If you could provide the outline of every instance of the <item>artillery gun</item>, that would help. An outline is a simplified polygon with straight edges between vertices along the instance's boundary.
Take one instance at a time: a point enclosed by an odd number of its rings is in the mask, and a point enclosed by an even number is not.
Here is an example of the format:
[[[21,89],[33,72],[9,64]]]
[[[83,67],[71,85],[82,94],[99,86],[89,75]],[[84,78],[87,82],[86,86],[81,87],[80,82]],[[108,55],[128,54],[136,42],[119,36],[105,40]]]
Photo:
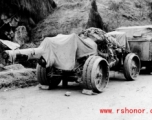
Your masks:
[[[74,81],[80,83],[83,87],[83,88],[92,90],[96,92],[102,92],[107,85],[109,81],[109,74],[110,70],[108,60],[100,56],[99,56],[96,42],[89,38],[83,39],[81,39],[77,34],[63,35],[60,34],[55,37],[46,37],[38,48],[31,48],[19,50],[8,50],[4,52],[3,57],[7,60],[12,62],[18,59],[21,60],[38,59],[37,70],[37,78],[40,84],[50,86],[50,88],[56,88],[61,81],[62,80],[62,85],[66,86],[69,81],[73,82]],[[136,55],[132,53],[127,53],[129,54],[124,54],[120,59],[121,62],[115,67],[122,69],[118,71],[124,72],[125,76],[128,80],[132,80],[136,79],[139,73],[140,69],[140,61],[137,55]],[[113,69],[117,71],[119,70],[117,69]]]
[[[103,90],[106,86],[109,80],[109,69],[107,61],[99,56],[97,56],[97,45],[90,39],[83,40],[79,38],[76,34],[72,34],[70,35],[58,35],[55,37],[49,38],[51,37],[46,37],[38,48],[31,48],[19,50],[8,50],[4,52],[3,57],[9,61],[13,62],[13,61],[22,59],[23,60],[36,59],[34,58],[38,59],[37,70],[37,78],[40,84],[45,85],[49,85],[51,89],[52,88],[55,88],[61,81],[62,80],[63,81],[63,85],[66,86],[68,81],[75,81],[81,83],[84,88],[93,90],[94,91],[98,92],[102,92]]]

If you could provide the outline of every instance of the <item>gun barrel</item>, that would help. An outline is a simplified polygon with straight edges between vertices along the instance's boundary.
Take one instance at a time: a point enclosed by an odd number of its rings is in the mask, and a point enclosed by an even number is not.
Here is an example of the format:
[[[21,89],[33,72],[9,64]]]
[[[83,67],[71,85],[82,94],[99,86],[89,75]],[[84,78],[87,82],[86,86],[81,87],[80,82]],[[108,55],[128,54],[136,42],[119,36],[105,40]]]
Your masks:
[[[4,59],[8,59],[10,62],[14,62],[13,61],[22,59],[23,60],[34,59],[38,59],[42,56],[43,52],[42,48],[40,47],[36,48],[30,48],[26,49],[12,50],[7,50],[2,54],[4,55],[2,55]]]

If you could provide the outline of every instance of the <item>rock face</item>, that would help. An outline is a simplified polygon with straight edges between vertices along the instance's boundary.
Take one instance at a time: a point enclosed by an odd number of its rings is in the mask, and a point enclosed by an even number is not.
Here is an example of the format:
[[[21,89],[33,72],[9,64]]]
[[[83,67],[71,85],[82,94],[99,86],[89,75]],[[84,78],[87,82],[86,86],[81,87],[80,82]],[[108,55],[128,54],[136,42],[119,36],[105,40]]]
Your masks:
[[[58,3],[58,8],[52,13],[54,14],[49,15],[45,20],[38,24],[36,28],[32,31],[32,39],[35,43],[36,42],[40,40],[43,40],[43,37],[48,36],[54,36],[61,33],[66,34],[74,33],[78,33],[82,31],[83,29],[91,27],[96,27],[101,29],[105,29],[105,27],[99,13],[98,14],[98,9],[95,0],[78,0],[76,1],[72,0],[68,0],[68,2],[65,0],[61,1],[54,1]]]
[[[105,0],[107,1],[101,0],[97,0],[97,2],[98,10],[102,18],[104,23],[106,23],[109,32],[110,31],[111,31],[118,27],[123,26],[127,26],[142,25],[146,25],[151,24],[151,18],[152,6],[152,1],[150,0]]]
[[[0,14],[4,13],[11,17],[15,15],[18,15],[28,19],[28,18],[32,18],[35,22],[38,22],[43,19],[47,16],[49,16],[47,15],[53,12],[53,11],[56,7],[56,5],[54,1],[52,0],[0,0]]]

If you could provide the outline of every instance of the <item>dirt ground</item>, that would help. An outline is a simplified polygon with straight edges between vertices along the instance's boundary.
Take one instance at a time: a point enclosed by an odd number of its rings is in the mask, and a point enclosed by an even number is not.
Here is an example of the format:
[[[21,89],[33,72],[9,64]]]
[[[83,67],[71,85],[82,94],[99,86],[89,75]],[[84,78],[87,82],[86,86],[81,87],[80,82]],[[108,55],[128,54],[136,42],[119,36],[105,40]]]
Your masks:
[[[151,120],[152,114],[150,111],[152,108],[152,86],[151,88],[152,82],[152,75],[140,75],[136,81],[125,81],[124,78],[119,76],[119,78],[111,79],[107,87],[103,93],[96,95],[88,96],[90,95],[85,95],[81,93],[82,89],[78,84],[70,84],[68,88],[62,88],[61,85],[55,90],[41,90],[38,86],[21,89],[21,88],[13,90],[5,91],[7,90],[0,90],[0,120]],[[121,110],[117,114],[117,109],[125,109],[145,109],[143,113],[126,113],[120,113],[123,111]],[[112,113],[100,113],[100,109],[112,109]],[[67,97],[65,94],[67,91],[71,92],[71,95]]]

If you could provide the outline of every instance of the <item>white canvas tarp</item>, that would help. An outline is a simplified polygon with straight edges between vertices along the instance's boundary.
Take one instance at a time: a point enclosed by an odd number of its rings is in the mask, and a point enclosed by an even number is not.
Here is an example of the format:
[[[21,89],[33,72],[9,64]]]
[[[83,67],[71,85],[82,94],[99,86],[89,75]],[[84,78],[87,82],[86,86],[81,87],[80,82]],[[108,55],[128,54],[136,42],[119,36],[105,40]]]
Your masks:
[[[70,70],[74,69],[76,61],[76,60],[85,56],[92,55],[96,55],[97,53],[97,45],[94,41],[89,38],[83,39],[79,38],[79,36],[75,34],[66,35],[60,34],[55,37],[46,37],[38,48],[32,48],[17,50],[7,50],[7,52],[9,55],[10,56],[9,59],[11,61],[16,59],[16,55],[18,54],[27,55],[28,57],[28,59],[39,58],[42,56],[46,61],[47,64],[46,67],[53,66],[59,69],[66,70]]]
[[[125,33],[129,40],[142,40],[151,41],[152,39],[152,25],[146,25],[144,26],[136,26],[122,27],[116,29],[116,31],[120,31],[125,32]]]
[[[106,36],[109,37],[113,37],[119,44],[119,46],[124,48],[129,51],[130,51],[130,49],[129,45],[128,40],[125,33],[123,32],[115,31],[110,32],[106,33]]]
[[[12,50],[18,49],[20,46],[19,44],[6,40],[4,40],[0,39],[0,42],[5,45]]]
[[[45,59],[47,63],[47,67],[50,66],[54,65],[56,68],[66,70],[71,70],[73,69],[75,65],[76,59],[78,59],[85,56],[93,54],[97,54],[97,46],[95,42],[88,38],[86,39],[80,39],[77,34],[64,35],[60,34],[55,37],[46,37],[42,43],[41,42],[40,48],[42,48],[43,52],[43,56]]]

